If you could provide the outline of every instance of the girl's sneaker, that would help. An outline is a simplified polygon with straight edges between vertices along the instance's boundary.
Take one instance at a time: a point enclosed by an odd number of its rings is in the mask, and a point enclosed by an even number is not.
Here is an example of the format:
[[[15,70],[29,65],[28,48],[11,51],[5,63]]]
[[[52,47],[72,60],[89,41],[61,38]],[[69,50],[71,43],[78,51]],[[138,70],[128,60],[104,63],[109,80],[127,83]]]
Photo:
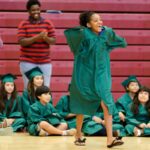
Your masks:
[[[39,125],[37,127],[38,135],[41,136],[48,136],[48,134],[45,130],[41,129]]]
[[[63,131],[63,135],[66,136],[74,136],[76,133],[76,129],[73,128],[68,130]]]
[[[39,134],[39,136],[48,136],[48,133],[42,129],[40,129]]]
[[[137,128],[136,126],[134,129],[134,136],[139,137],[142,135],[142,130]]]

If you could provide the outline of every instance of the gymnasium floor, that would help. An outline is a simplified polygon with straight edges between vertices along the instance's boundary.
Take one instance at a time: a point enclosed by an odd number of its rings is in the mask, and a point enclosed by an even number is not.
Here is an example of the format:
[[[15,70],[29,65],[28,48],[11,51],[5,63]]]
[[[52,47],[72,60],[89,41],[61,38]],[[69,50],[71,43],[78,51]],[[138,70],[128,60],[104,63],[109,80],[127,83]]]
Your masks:
[[[0,136],[0,150],[104,150],[108,149],[105,144],[106,142],[106,137],[87,137],[87,142],[86,146],[82,147],[76,146],[73,144],[74,138],[72,137],[57,136],[47,137],[38,137],[30,136],[26,133],[16,133],[10,136]],[[122,146],[115,147],[112,149],[123,150],[150,150],[150,138],[138,137],[126,137],[122,140],[126,143]]]

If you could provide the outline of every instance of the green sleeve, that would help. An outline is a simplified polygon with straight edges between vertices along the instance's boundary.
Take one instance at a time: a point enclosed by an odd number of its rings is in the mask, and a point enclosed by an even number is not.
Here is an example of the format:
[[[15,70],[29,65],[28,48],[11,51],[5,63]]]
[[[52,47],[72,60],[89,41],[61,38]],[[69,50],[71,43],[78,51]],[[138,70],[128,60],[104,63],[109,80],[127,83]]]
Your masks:
[[[70,112],[69,113],[68,102],[67,96],[62,96],[64,97],[60,97],[62,98],[60,99],[55,107],[58,111],[59,114],[64,118],[66,118]]]
[[[113,123],[120,123],[121,119],[120,121],[119,113],[116,107],[115,108],[113,115]]]
[[[11,112],[9,115],[9,118],[19,118],[23,117],[22,113],[19,108],[19,103],[20,97],[19,96],[14,100]]]
[[[128,106],[128,110],[126,116],[126,120],[127,124],[131,124],[137,126],[140,124],[141,124],[135,117],[135,116],[131,110],[131,104]]]
[[[41,122],[42,121],[46,121],[45,117],[44,119],[43,117],[40,112],[40,111],[37,107],[31,106],[29,109],[27,117],[28,122],[31,122],[36,124],[37,123]]]
[[[106,27],[107,33],[107,38],[108,36],[107,41],[108,50],[110,51],[115,48],[122,47],[126,47],[127,45],[127,44],[124,38],[121,37],[114,32],[112,28],[110,28]]]
[[[49,111],[50,109],[52,113],[48,115],[50,117],[47,118],[48,122],[52,124],[52,125],[59,124],[62,122],[65,122],[61,115],[58,113],[57,109],[55,109],[55,107],[53,105],[49,104]]]
[[[117,100],[116,105],[118,112],[120,112],[125,113],[125,111],[122,105],[119,100]]]
[[[7,116],[2,113],[0,113],[0,122],[2,122],[6,117]]]
[[[101,112],[96,112],[96,114],[94,116],[98,117],[102,119],[104,118],[104,114]]]
[[[21,102],[21,110],[25,118],[27,117],[28,110],[30,106],[29,100],[29,96],[27,91],[25,91],[27,90],[23,91]]]
[[[19,108],[19,103],[20,97],[18,94],[17,98],[13,101],[13,104],[10,112],[8,116],[8,118],[19,118],[23,117],[23,116]]]
[[[83,39],[84,39],[84,28],[86,27],[76,26],[78,27],[71,28],[64,31],[65,36],[67,40],[67,44],[68,44],[71,50],[74,54],[74,55],[78,54],[79,50],[81,44]]]

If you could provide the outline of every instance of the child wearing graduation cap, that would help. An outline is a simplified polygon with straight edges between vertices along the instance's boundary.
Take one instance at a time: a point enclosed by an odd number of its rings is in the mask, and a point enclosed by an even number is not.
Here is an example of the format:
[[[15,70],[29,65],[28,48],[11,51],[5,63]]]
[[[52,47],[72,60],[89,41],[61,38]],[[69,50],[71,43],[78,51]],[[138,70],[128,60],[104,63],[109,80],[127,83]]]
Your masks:
[[[150,136],[150,89],[146,87],[142,86],[144,87],[141,87],[134,97],[133,102],[128,106],[127,117],[127,123],[126,128],[125,126],[128,135],[141,136]]]
[[[19,103],[20,105],[20,97],[17,92],[16,87],[16,85],[14,81],[16,78],[17,77],[12,74],[4,74],[6,75],[2,75],[0,79],[1,79],[0,94],[0,128],[5,128],[10,126],[12,127],[14,132],[19,131],[20,131],[24,128],[25,124],[25,119],[24,119],[20,109]]]
[[[22,111],[24,115],[24,116],[26,120],[28,110],[30,105],[31,105],[37,101],[36,97],[35,96],[35,92],[36,88],[43,85],[44,84],[44,80],[43,73],[40,69],[39,67],[36,67],[30,70],[25,73],[26,77],[29,79],[27,89],[26,89],[23,91],[21,103]]]
[[[66,122],[64,120],[57,112],[57,111],[51,103],[49,103],[49,102],[51,98],[51,93],[48,87],[46,86],[39,86],[41,87],[37,87],[35,94],[37,101],[32,105],[31,106],[28,113],[28,119],[27,117],[28,123],[28,130],[31,135],[43,136],[50,135],[61,135],[65,136],[69,135],[73,135],[76,133],[76,129],[73,129],[67,130],[68,127]]]
[[[117,99],[116,106],[118,110],[120,119],[124,126],[125,124],[126,126],[126,114],[128,110],[128,106],[131,102],[132,104],[133,99],[135,95],[138,91],[140,87],[140,84],[137,78],[135,77],[137,76],[132,75],[130,76],[122,82],[122,86],[125,88],[126,92],[127,93],[123,94],[118,100]]]

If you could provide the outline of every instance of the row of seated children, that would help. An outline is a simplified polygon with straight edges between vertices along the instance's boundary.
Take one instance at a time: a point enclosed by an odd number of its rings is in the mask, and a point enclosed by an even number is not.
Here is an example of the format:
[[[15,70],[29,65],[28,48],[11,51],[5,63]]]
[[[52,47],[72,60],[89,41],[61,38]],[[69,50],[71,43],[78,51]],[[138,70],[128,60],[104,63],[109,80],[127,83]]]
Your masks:
[[[4,75],[1,77],[0,102],[0,122],[1,120],[0,128],[3,127],[12,126],[14,132],[21,131],[26,127],[27,131],[32,135],[38,135],[42,136],[51,135],[73,135],[77,132],[74,128],[76,127],[76,115],[71,113],[69,107],[69,95],[63,96],[57,104],[55,108],[52,104],[51,94],[49,88],[43,85],[44,81],[42,71],[37,67],[27,72],[26,75],[29,80],[28,87],[23,93],[21,99],[18,95],[16,91],[16,86],[14,80],[17,78],[11,74]],[[119,98],[116,104],[116,109],[113,116],[113,127],[114,135],[117,136],[133,135],[138,136],[150,136],[150,100],[150,90],[145,87],[140,87],[139,81],[137,80],[135,76],[131,76],[122,83],[127,92],[120,98]],[[101,110],[97,110],[96,114],[92,116],[84,115],[84,122],[82,130],[85,135],[105,135],[105,122],[103,118],[103,114]]]
[[[93,136],[98,135],[102,135],[100,136],[106,135],[105,124],[104,117],[103,113],[101,109],[98,109],[96,113],[92,116],[84,115],[84,118],[82,130],[83,133],[88,136],[92,135]],[[62,96],[60,100],[59,101],[56,106],[55,106],[61,116],[67,121],[69,128],[75,128],[76,126],[76,114],[72,114],[70,111],[69,105],[70,99],[69,95],[65,95],[67,96]],[[125,133],[124,128],[120,123],[119,115],[118,114],[117,109],[114,113],[113,118],[114,116],[113,123],[113,127],[114,135],[117,136],[125,136]]]
[[[43,73],[41,71],[38,67],[36,67],[26,72],[26,76],[28,77],[29,81],[27,90],[24,91],[21,98],[17,93],[15,81],[13,81],[17,78],[12,74],[8,74],[1,76],[0,98],[0,128],[6,128],[9,126],[11,126],[14,132],[21,131],[22,131],[26,128],[30,135],[38,135],[42,136],[49,135],[74,135],[77,131],[74,129],[67,130],[68,126],[64,119],[60,116],[50,101],[51,101],[51,94],[49,88],[43,85],[44,81],[43,77]]]
[[[150,136],[150,89],[146,87],[140,85],[140,83],[135,76],[132,75],[122,82],[123,87],[124,87],[126,92],[117,100],[116,104],[116,108],[113,115],[113,131],[115,136],[119,136],[122,137],[127,135],[130,136],[134,135],[135,136]],[[84,120],[82,130],[85,135],[106,135],[105,124],[103,113],[99,108],[96,113],[92,116],[90,116],[84,115]],[[71,113],[69,107],[69,95],[68,95],[61,97],[61,98],[58,103],[57,102],[56,108],[59,112],[59,113],[67,122],[69,127],[71,128],[75,128],[76,126],[76,115]]]
[[[117,100],[116,105],[119,115],[121,122],[121,123],[125,128],[127,135],[133,136],[131,135],[138,136],[150,136],[150,89],[141,85],[139,81],[137,80],[136,76],[129,76],[127,79],[122,82],[122,84],[124,87],[126,91],[127,92],[123,95]]]

